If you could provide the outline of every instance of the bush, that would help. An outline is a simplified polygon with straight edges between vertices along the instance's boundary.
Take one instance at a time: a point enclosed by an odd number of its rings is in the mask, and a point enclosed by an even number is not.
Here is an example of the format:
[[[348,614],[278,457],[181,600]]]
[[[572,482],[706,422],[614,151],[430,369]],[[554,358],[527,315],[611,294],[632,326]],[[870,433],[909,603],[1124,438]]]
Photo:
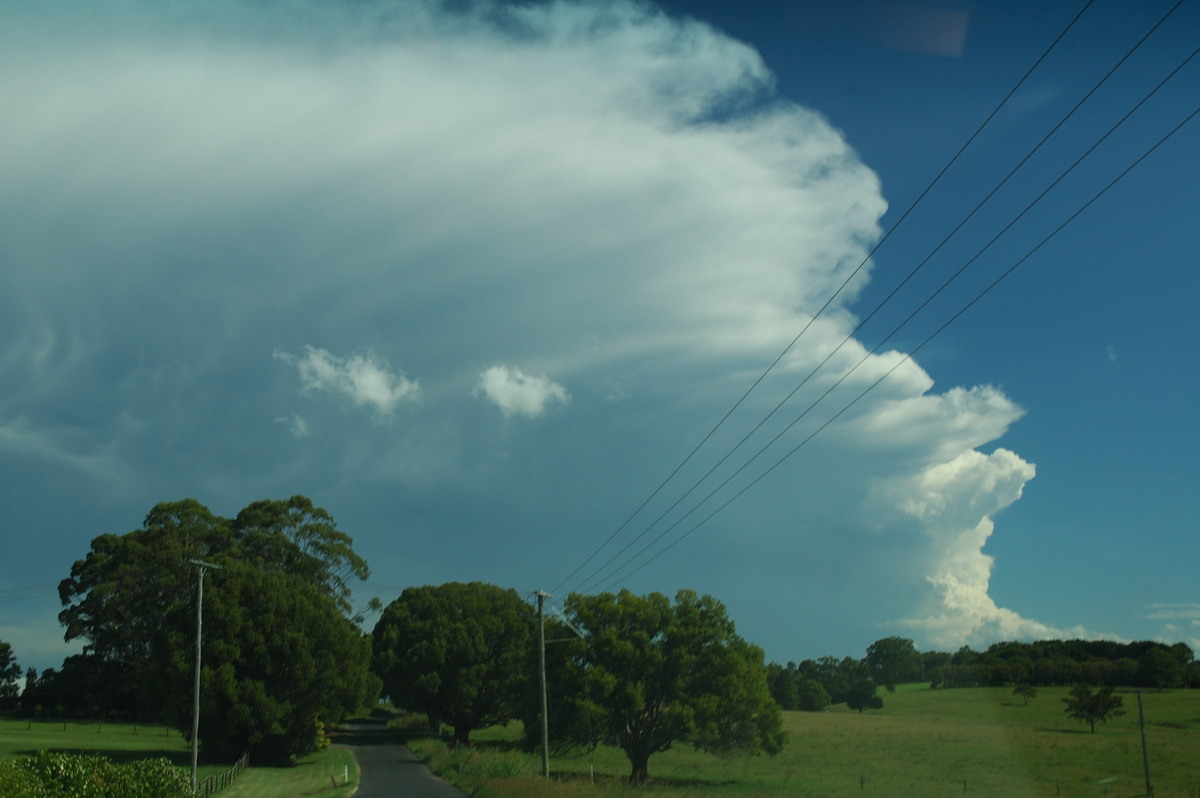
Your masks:
[[[10,798],[186,798],[191,793],[188,775],[165,759],[150,759],[123,765],[113,764],[107,757],[41,752],[34,756],[0,763],[0,794]]]

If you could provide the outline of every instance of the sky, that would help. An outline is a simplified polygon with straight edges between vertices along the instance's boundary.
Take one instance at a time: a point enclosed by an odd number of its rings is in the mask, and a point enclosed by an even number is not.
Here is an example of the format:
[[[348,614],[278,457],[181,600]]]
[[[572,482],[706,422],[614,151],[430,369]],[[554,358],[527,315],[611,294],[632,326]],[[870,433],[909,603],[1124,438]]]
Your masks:
[[[615,590],[712,593],[770,661],[862,655],[873,640],[898,634],[927,651],[1060,636],[1200,643],[1196,349],[1198,120],[1200,65],[1191,60],[1200,7],[1169,2],[986,0],[762,0],[758,2],[318,2],[307,0],[83,3],[3,0],[0,18],[0,630],[23,666],[53,667],[80,645],[63,643],[56,586],[99,534],[134,531],[155,503],[191,497],[227,517],[254,500],[304,494],[331,513],[373,570],[354,596],[392,601],[406,586],[480,580],[531,593]]]

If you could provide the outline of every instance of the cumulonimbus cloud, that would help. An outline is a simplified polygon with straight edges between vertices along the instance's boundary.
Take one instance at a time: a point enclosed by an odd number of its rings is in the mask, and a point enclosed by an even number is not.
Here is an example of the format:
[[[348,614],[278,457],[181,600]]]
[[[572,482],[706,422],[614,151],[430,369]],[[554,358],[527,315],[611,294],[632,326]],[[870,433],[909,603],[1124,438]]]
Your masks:
[[[529,418],[534,418],[543,414],[550,403],[567,404],[570,400],[570,396],[566,389],[545,375],[530,376],[517,368],[505,365],[497,365],[488,368],[480,374],[478,390],[499,408],[504,416],[522,415]]]
[[[298,14],[279,25],[282,5],[213,0],[209,27],[165,19],[128,27],[120,42],[82,25],[62,32],[57,19],[0,32],[6,117],[0,128],[0,203],[21,211],[0,219],[11,301],[0,318],[3,366],[29,390],[6,393],[5,418],[30,419],[30,429],[0,426],[0,447],[21,455],[27,440],[65,441],[74,454],[115,439],[113,457],[154,472],[163,428],[196,430],[199,444],[219,430],[240,441],[248,431],[219,424],[233,400],[249,406],[238,418],[279,419],[298,437],[313,429],[285,406],[296,390],[261,377],[262,341],[323,343],[274,356],[294,369],[302,390],[338,396],[388,422],[427,393],[438,398],[418,429],[391,424],[408,446],[350,419],[324,443],[354,450],[348,483],[384,474],[468,492],[505,478],[502,436],[472,435],[497,418],[469,397],[481,394],[507,417],[538,417],[573,400],[610,411],[575,420],[568,452],[539,449],[529,457],[672,465],[665,460],[700,438],[801,328],[805,336],[728,424],[740,433],[758,421],[809,367],[838,352],[784,411],[791,415],[861,360],[863,366],[782,442],[787,446],[836,413],[835,403],[888,376],[792,461],[805,475],[774,496],[759,488],[731,507],[777,504],[788,521],[762,527],[771,554],[738,574],[741,605],[811,605],[793,571],[810,562],[793,517],[844,520],[854,506],[856,528],[899,540],[907,558],[904,578],[925,590],[926,604],[896,609],[930,640],[954,642],[1051,629],[997,606],[988,593],[992,561],[983,551],[1001,509],[1017,500],[1035,468],[1010,451],[977,451],[1001,437],[1022,412],[1001,390],[985,387],[937,389],[930,374],[898,352],[871,353],[852,339],[854,299],[873,271],[866,257],[887,206],[878,177],[823,115],[773,95],[771,72],[753,49],[707,26],[632,2],[472,3],[455,12],[436,2],[355,5],[297,2]],[[542,508],[556,496],[588,496],[596,518],[607,512],[636,469],[596,467],[585,486],[568,483],[588,469],[555,469],[511,505]],[[337,450],[304,462],[263,447],[256,468],[321,473]],[[80,394],[127,423],[122,428],[74,428]],[[881,567],[853,587],[861,595],[883,595],[893,572]],[[354,353],[362,341],[389,341],[385,354]],[[785,573],[785,587],[768,595],[762,574]],[[811,317],[848,278],[847,288],[813,325]],[[49,371],[62,376],[49,396],[35,391]],[[138,16],[170,15],[169,4],[145,3]],[[225,448],[212,454],[211,472],[228,468]],[[580,547],[610,530],[580,530]],[[403,363],[420,381],[387,364]]]

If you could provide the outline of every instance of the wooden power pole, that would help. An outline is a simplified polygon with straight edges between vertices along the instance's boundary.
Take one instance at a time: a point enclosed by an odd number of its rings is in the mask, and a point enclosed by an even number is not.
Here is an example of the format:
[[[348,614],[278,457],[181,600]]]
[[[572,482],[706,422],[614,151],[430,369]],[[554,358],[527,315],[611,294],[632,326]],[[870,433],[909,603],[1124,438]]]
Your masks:
[[[194,793],[197,785],[198,743],[200,700],[202,633],[202,615],[204,574],[207,569],[219,569],[219,566],[196,559],[189,559],[188,562],[196,566],[198,570],[198,583],[196,625],[193,715],[191,742],[191,785]]]
[[[537,592],[538,608],[539,667],[541,694],[541,731],[543,776],[549,779],[548,730],[548,704],[545,655],[544,600],[552,595],[540,590]]]

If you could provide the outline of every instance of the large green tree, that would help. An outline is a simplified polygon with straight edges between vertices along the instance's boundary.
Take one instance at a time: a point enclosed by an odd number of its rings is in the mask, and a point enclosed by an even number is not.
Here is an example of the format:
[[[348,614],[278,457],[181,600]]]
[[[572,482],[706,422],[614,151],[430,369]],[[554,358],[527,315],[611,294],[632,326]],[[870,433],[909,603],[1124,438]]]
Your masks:
[[[893,692],[897,684],[919,680],[923,678],[921,658],[912,640],[899,637],[888,637],[876,641],[867,648],[864,664],[871,679],[877,683],[883,685],[889,692]]]
[[[382,680],[384,692],[400,707],[426,714],[432,724],[448,723],[453,729],[456,742],[467,744],[471,730],[506,722],[514,716],[527,679],[535,625],[530,606],[513,590],[478,582],[408,588],[385,608],[373,632],[373,669]]]
[[[762,651],[739,637],[722,603],[684,589],[673,600],[658,592],[639,597],[627,591],[589,596],[572,594],[565,603],[566,614],[584,638],[563,645],[558,656],[573,663],[583,685],[565,696],[551,688],[553,701],[571,710],[550,713],[562,723],[552,734],[587,735],[587,742],[602,742],[622,748],[631,763],[630,781],[640,784],[648,778],[648,761],[653,754],[670,749],[677,741],[708,751],[779,752],[785,741],[780,712],[768,689]]]
[[[261,760],[284,762],[324,746],[323,729],[378,696],[378,681],[370,672],[370,642],[319,586],[277,571],[240,568],[209,573],[213,588],[205,590],[204,660],[200,737],[207,755],[220,760],[236,759],[243,751],[251,750]],[[193,672],[190,657],[175,658],[174,681],[187,681]],[[189,651],[190,630],[178,638],[174,651]]]
[[[77,561],[59,587],[66,640],[82,639],[89,672],[120,673],[130,694],[121,712],[159,718],[190,731],[197,582],[197,568],[188,561],[197,558],[218,566],[205,576],[201,743],[215,757],[237,756],[244,750],[275,760],[308,752],[319,743],[318,724],[336,721],[340,713],[372,697],[368,643],[348,617],[348,577],[366,578],[368,568],[327,513],[300,495],[287,500],[254,502],[233,519],[220,518],[194,499],[159,504],[149,512],[142,527],[124,535],[104,534],[94,539],[87,557]]]

